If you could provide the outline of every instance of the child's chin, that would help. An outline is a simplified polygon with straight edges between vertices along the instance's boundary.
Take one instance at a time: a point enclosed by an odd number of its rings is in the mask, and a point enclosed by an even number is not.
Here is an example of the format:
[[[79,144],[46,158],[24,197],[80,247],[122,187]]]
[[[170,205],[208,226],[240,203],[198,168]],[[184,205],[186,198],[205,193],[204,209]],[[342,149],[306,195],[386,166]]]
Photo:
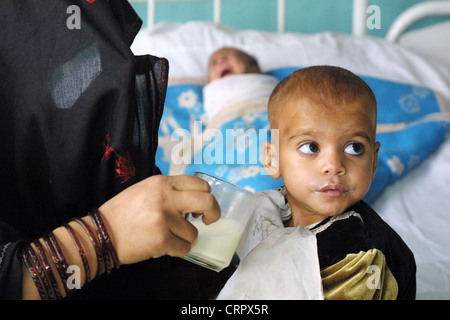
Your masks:
[[[336,206],[334,207],[330,207],[323,208],[318,209],[318,213],[319,212],[325,217],[332,217],[337,216],[345,212],[345,209],[347,209],[347,206]]]

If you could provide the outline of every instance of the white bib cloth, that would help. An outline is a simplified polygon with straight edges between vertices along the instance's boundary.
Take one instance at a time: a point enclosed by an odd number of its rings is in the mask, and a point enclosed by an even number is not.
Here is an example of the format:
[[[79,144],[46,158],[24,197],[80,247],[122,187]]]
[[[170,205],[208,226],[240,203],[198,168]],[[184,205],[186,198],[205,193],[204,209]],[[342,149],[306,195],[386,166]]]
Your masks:
[[[316,236],[307,228],[299,227],[285,228],[281,217],[290,213],[281,193],[275,190],[260,192],[261,200],[243,235],[237,251],[241,261],[237,269],[221,291],[217,299],[240,300],[264,299],[279,300],[323,300],[322,283],[318,258]]]

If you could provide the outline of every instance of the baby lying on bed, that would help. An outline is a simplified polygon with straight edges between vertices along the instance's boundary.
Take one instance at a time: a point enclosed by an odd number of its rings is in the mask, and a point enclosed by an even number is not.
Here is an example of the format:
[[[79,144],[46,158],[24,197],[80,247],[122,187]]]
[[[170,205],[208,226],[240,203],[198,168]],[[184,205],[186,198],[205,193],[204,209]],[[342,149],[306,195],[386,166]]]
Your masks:
[[[224,47],[211,54],[208,63],[208,74],[209,82],[203,89],[203,105],[206,118],[206,125],[202,134],[203,145],[191,144],[196,149],[191,152],[193,159],[202,159],[202,161],[192,161],[183,173],[192,174],[196,171],[202,171],[254,191],[260,191],[280,187],[281,183],[271,178],[266,174],[260,158],[261,144],[270,138],[267,114],[267,105],[270,94],[279,81],[276,77],[262,73],[256,59],[239,49]]]
[[[262,73],[257,60],[252,56],[243,51],[236,48],[224,47],[212,53],[208,61],[208,77],[209,83],[204,87],[203,94],[205,112],[209,122],[222,110],[250,99],[268,99],[271,92],[278,82],[276,78]]]
[[[212,53],[208,60],[208,80],[211,82],[231,75],[242,74],[261,74],[261,71],[258,62],[254,57],[243,51],[236,48],[228,47],[219,49]]]
[[[263,154],[265,158],[264,165],[270,176],[276,179],[282,177],[285,187],[261,193],[261,202],[241,241],[238,251],[241,263],[220,294],[220,299],[415,299],[415,261],[412,253],[402,240],[362,199],[369,189],[377,167],[377,157],[380,144],[375,141],[377,111],[376,100],[370,88],[362,79],[341,67],[317,66],[302,69],[283,80],[275,89],[270,97],[268,109],[271,128],[279,130],[279,140],[265,143]]]

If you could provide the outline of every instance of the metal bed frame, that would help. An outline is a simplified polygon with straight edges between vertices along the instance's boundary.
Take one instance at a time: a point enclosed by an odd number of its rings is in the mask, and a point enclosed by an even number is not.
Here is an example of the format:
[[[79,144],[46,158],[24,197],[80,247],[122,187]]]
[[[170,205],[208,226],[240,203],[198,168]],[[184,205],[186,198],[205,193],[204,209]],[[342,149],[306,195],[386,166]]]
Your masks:
[[[417,4],[404,11],[394,22],[389,29],[385,39],[395,42],[399,39],[400,35],[406,31],[413,23],[430,16],[450,16],[450,1],[430,1]],[[369,0],[353,0],[352,23],[352,34],[358,36],[362,36],[367,34],[367,28],[366,24],[369,2]],[[164,1],[168,2],[185,1],[188,0],[130,0],[130,2],[147,2],[147,25],[152,27],[155,23],[155,8],[156,2],[160,2]],[[285,0],[277,0],[277,26],[278,32],[285,32]],[[209,0],[213,2],[213,20],[216,24],[221,22],[221,0]]]

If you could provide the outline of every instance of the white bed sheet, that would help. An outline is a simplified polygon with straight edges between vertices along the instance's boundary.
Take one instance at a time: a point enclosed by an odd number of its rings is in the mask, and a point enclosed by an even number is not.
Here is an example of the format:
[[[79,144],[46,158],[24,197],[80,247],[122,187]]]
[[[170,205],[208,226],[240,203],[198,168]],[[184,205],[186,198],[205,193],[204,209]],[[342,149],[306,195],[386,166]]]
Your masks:
[[[450,21],[448,21],[417,30],[408,32],[401,36],[398,42],[403,48],[409,49],[424,56],[425,58],[434,60],[450,68]]]
[[[184,24],[161,23],[150,29],[144,29],[138,35],[132,47],[135,54],[151,54],[169,59],[171,81],[178,78],[205,78],[207,58],[215,50],[223,46],[235,46],[253,54],[259,61],[264,71],[287,66],[305,66],[317,64],[331,64],[347,68],[358,74],[427,87],[439,92],[450,102],[450,68],[442,61],[417,53],[413,50],[378,38],[362,37],[327,32],[313,35],[290,33],[283,34],[255,31],[239,31],[228,27],[207,22],[192,22]],[[417,283],[417,299],[450,299],[450,218],[450,136],[443,145],[421,164],[389,187],[374,201],[373,206],[380,214],[403,238],[415,254],[418,266]]]
[[[382,193],[371,205],[391,227],[399,233],[415,255],[417,267],[417,299],[450,299],[450,187],[450,136],[435,152],[402,178],[386,188]]]

